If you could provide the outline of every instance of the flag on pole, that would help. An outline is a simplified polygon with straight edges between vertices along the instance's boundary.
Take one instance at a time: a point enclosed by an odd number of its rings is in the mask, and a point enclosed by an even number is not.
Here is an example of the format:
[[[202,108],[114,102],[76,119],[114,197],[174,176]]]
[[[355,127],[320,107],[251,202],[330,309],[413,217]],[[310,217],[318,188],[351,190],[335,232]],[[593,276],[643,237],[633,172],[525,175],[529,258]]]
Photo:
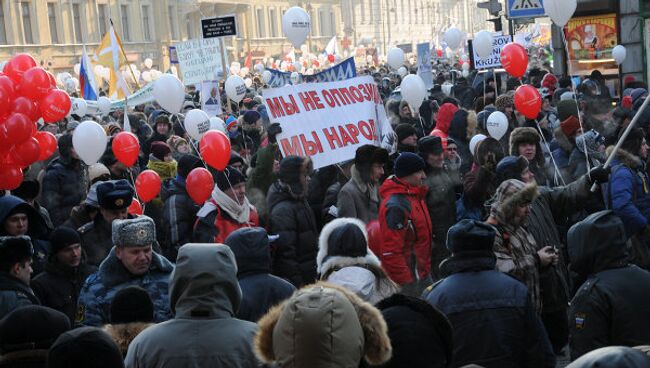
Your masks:
[[[252,56],[251,52],[248,52],[247,58],[245,60],[245,67],[249,69],[249,71],[252,67]]]
[[[131,91],[120,69],[124,66],[128,66],[128,62],[126,59],[120,39],[115,31],[113,26],[111,25],[108,31],[104,36],[100,44],[95,52],[94,59],[96,64],[102,65],[110,69],[109,92],[110,99],[121,99],[130,95]]]
[[[337,38],[335,34],[326,46],[325,51],[328,55],[335,55],[339,54]]]
[[[131,131],[130,121],[128,117],[128,97],[126,97],[125,100],[124,107],[123,126],[123,131],[128,132],[130,133]]]
[[[95,101],[98,97],[96,85],[94,77],[94,70],[91,63],[86,51],[85,45],[84,44],[82,57],[80,63],[79,79],[80,87],[81,97],[86,100],[91,100]]]

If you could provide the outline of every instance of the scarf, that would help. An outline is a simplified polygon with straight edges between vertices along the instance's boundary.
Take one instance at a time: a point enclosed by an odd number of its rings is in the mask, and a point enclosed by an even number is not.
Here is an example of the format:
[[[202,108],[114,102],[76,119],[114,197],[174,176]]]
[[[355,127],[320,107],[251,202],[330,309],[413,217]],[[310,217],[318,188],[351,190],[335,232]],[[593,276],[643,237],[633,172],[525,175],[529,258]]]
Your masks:
[[[212,200],[206,201],[202,208],[201,208],[197,214],[198,217],[204,217],[209,213],[216,210],[217,206],[224,211],[234,220],[240,224],[248,223],[250,219],[250,214],[252,206],[246,197],[241,205],[227,195],[215,185],[212,194]]]

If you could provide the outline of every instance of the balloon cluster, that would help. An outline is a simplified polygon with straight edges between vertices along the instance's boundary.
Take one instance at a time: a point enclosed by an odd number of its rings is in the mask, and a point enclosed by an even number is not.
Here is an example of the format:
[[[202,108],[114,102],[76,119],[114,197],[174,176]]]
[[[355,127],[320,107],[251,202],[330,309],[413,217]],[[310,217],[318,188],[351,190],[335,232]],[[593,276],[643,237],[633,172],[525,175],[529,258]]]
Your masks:
[[[57,148],[57,140],[51,133],[38,131],[36,121],[42,118],[46,123],[54,123],[64,118],[71,109],[71,100],[67,93],[56,88],[56,81],[53,75],[37,65],[36,61],[28,54],[17,54],[6,63],[0,75],[0,158],[0,189],[9,190],[17,188],[23,180],[23,169],[35,162],[49,158]]]

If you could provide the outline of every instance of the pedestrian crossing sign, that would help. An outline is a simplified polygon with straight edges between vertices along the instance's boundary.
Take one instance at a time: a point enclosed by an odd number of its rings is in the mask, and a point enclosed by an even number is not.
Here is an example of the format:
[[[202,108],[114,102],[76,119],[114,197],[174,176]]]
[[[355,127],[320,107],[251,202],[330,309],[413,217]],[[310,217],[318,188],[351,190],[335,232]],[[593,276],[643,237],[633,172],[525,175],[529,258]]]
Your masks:
[[[508,19],[521,18],[533,18],[545,16],[545,11],[543,5],[543,0],[508,0],[507,15]]]

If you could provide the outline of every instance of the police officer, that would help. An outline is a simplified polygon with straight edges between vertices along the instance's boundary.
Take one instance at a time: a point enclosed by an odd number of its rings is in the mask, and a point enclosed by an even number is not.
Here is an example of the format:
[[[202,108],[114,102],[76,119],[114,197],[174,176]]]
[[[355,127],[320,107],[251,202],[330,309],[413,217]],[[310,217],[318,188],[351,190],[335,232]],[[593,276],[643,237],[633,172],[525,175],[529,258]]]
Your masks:
[[[149,293],[154,305],[154,317],[155,323],[165,321],[173,317],[169,305],[168,287],[170,275],[174,268],[173,264],[159,254],[153,251],[153,246],[156,242],[156,235],[155,225],[152,219],[146,216],[141,216],[136,219],[117,219],[112,222],[112,238],[114,246],[106,258],[99,267],[98,271],[87,278],[80,294],[76,319],[77,324],[93,326],[100,326],[109,322],[110,318],[109,312],[111,303],[116,293],[123,288],[135,285],[144,289]]]

